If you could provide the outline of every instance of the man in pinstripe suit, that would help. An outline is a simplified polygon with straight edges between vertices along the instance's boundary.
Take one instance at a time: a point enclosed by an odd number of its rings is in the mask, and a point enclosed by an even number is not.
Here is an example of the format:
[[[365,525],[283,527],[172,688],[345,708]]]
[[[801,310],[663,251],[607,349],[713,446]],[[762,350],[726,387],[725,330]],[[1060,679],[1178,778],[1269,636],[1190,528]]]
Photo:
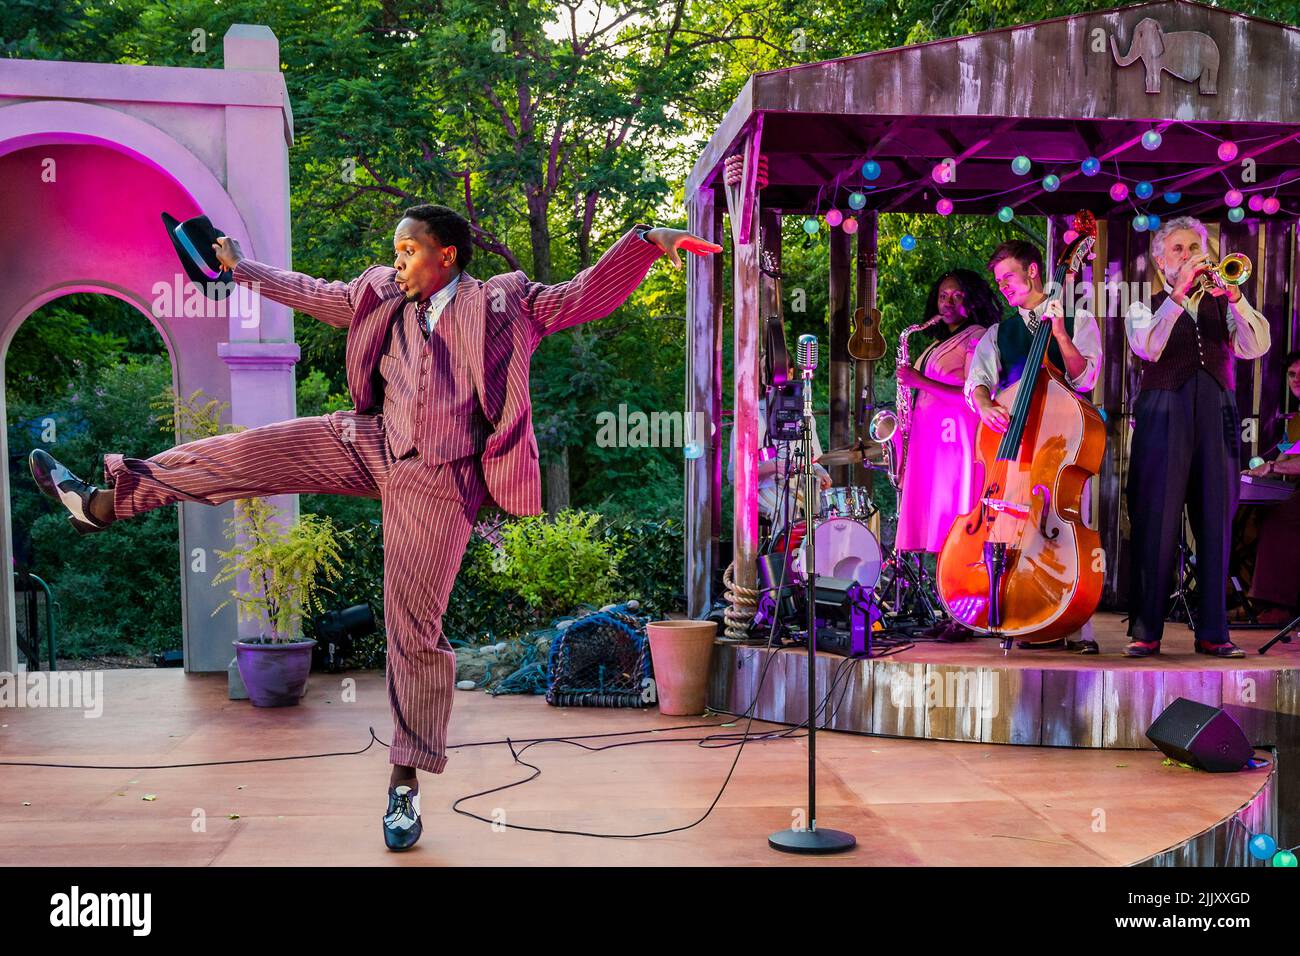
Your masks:
[[[394,266],[372,266],[350,282],[320,280],[243,258],[236,241],[224,237],[214,246],[222,266],[261,294],[347,331],[346,367],[353,410],[291,420],[186,443],[144,460],[105,454],[106,489],[84,483],[40,448],[29,456],[34,477],[46,495],[68,508],[72,524],[83,533],[98,531],[120,519],[182,500],[216,505],[238,498],[288,493],[329,493],[377,498],[382,501],[388,694],[393,715],[389,811],[383,819],[386,845],[407,850],[420,836],[417,769],[442,773],[455,678],[455,656],[440,623],[478,511],[486,503],[520,516],[541,513],[540,477],[529,395],[529,361],[543,336],[609,315],[637,288],[656,259],[665,253],[680,268],[679,248],[705,256],[722,248],[680,230],[639,226],[626,233],[594,264],[569,281],[546,287],[518,271],[479,280],[464,271],[472,251],[469,222],[445,206],[421,205],[407,209],[394,234]]]

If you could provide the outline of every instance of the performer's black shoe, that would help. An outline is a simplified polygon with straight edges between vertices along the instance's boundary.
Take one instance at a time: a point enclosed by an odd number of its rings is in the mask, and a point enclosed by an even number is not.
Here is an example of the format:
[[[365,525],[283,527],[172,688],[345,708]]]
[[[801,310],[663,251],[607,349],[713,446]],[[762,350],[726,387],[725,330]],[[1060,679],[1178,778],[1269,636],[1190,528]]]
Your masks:
[[[414,846],[422,834],[422,825],[419,809],[419,792],[406,785],[389,789],[389,808],[383,819],[384,838],[387,848],[394,851],[404,851]]]
[[[1100,653],[1099,646],[1095,640],[1084,639],[1077,641],[1067,641],[1067,648],[1080,655],[1096,655]]]
[[[90,505],[92,497],[99,489],[81,480],[44,450],[35,448],[29,455],[29,468],[38,487],[45,496],[68,510],[70,522],[79,533],[86,534],[104,530],[111,522],[99,521],[91,512]]]
[[[1124,651],[1124,656],[1129,657],[1146,657],[1155,656],[1160,654],[1160,641],[1147,642],[1139,641],[1132,641],[1126,647]]]
[[[1195,653],[1224,658],[1242,658],[1246,656],[1244,651],[1229,640],[1216,643],[1205,642],[1197,639],[1194,644]]]

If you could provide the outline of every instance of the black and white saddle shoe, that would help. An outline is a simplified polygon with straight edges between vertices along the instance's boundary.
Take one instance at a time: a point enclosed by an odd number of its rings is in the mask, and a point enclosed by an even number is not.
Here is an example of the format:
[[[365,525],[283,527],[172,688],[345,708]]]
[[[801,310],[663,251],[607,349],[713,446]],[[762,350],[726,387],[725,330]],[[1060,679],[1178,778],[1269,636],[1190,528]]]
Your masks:
[[[414,846],[422,834],[422,824],[419,811],[419,793],[408,786],[402,785],[395,788],[389,788],[389,802],[388,811],[383,819],[384,837],[388,849],[395,851],[404,851]]]
[[[79,533],[86,534],[104,530],[109,524],[96,519],[90,512],[90,501],[97,488],[84,482],[42,449],[34,449],[29,456],[29,468],[38,487],[47,498],[65,507],[69,512],[69,520]]]

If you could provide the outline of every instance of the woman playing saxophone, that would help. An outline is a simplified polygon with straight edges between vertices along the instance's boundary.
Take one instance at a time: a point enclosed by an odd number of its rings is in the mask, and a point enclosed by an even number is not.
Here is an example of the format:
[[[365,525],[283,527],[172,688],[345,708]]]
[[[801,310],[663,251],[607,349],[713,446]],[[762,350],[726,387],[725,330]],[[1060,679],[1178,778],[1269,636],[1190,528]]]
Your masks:
[[[975,349],[989,326],[997,324],[1002,313],[987,282],[977,272],[958,268],[942,276],[931,288],[925,313],[932,318],[911,335],[917,342],[901,342],[897,372],[900,464],[899,520],[895,546],[898,551],[940,552],[955,516],[969,512],[978,490],[974,483],[975,440],[980,418],[964,403],[963,386]],[[908,358],[908,351],[916,353],[915,361]]]

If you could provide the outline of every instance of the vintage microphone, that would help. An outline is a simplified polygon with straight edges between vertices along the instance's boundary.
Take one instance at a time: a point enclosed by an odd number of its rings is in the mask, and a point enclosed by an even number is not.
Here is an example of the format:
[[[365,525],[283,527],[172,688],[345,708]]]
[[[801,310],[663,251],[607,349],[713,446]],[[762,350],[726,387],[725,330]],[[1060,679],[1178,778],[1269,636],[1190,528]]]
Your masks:
[[[769,846],[779,851],[806,854],[826,854],[847,850],[856,845],[856,838],[847,832],[816,828],[816,803],[815,750],[817,695],[816,688],[816,607],[815,534],[812,503],[816,500],[816,478],[813,467],[812,436],[815,427],[812,379],[818,363],[818,343],[815,334],[800,335],[797,344],[797,360],[803,382],[804,410],[803,414],[802,449],[805,488],[804,492],[806,532],[804,541],[808,646],[808,812],[806,829],[787,828],[769,835]]]

